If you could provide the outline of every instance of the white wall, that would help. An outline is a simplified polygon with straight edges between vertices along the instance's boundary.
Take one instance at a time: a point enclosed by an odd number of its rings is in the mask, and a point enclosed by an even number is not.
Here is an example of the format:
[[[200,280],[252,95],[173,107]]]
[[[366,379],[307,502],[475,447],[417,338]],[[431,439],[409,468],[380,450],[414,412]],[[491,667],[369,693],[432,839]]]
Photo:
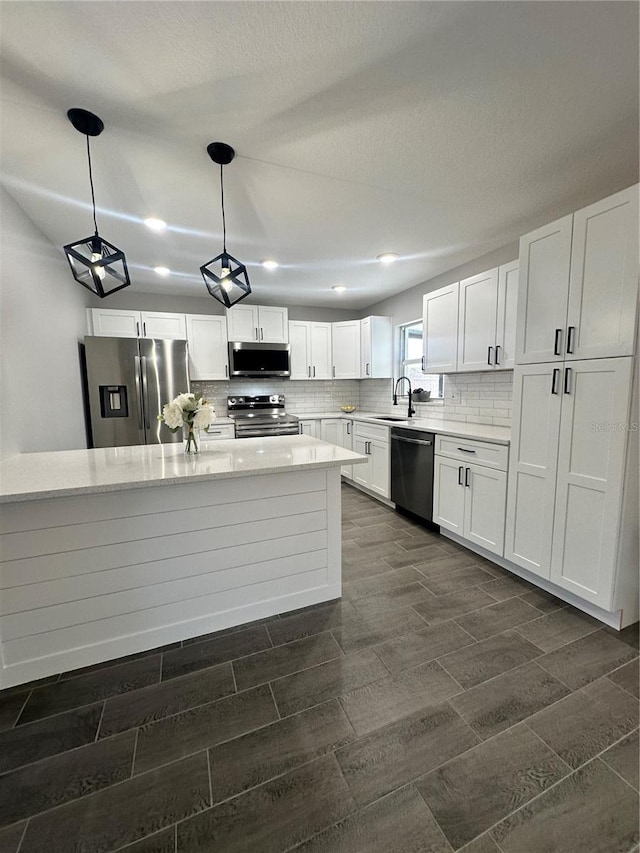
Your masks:
[[[394,325],[412,322],[422,317],[422,297],[426,293],[517,259],[519,254],[519,242],[514,242],[465,264],[419,284],[411,288],[372,305],[360,312],[360,318],[371,315],[392,316]]]
[[[86,331],[85,308],[92,296],[73,279],[61,248],[52,245],[5,190],[0,187],[0,209],[2,218],[0,237],[0,459],[22,452],[86,448],[86,439],[78,343]]]
[[[225,309],[218,301],[207,295],[203,283],[202,288],[205,295],[199,297],[166,295],[155,293],[137,292],[134,285],[125,291],[118,292],[109,298],[107,307],[117,309],[132,309],[150,311],[162,311],[178,313],[204,314],[219,315],[224,313]],[[289,306],[289,319],[294,320],[313,320],[319,322],[334,322],[356,318],[359,311],[306,306]],[[271,300],[261,300],[259,291],[254,291],[250,297],[252,304],[272,304]],[[101,300],[88,294],[92,307],[99,307]]]

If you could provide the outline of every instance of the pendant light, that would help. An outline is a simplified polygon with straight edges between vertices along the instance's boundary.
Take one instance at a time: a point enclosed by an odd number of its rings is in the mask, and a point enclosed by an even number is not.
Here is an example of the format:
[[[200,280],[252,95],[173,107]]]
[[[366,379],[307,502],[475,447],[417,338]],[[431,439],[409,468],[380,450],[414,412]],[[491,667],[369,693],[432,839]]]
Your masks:
[[[101,298],[131,285],[124,253],[99,235],[96,218],[96,210],[91,161],[90,138],[99,136],[105,128],[102,120],[92,113],[83,109],[75,108],[67,111],[67,116],[75,129],[87,137],[87,153],[95,234],[63,247],[74,278],[82,285]]]
[[[207,147],[207,151],[213,162],[220,165],[220,179],[223,234],[223,252],[202,266],[200,270],[210,295],[222,303],[228,309],[252,293],[246,266],[228,253],[226,247],[226,224],[224,200],[223,167],[231,162],[235,156],[235,151],[231,146],[220,142],[212,142]]]

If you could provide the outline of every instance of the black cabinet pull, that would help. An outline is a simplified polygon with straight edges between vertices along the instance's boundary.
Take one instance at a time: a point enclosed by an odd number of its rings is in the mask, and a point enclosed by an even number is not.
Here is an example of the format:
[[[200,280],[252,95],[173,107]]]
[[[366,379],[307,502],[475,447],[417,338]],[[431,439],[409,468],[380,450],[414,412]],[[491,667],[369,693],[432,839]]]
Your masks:
[[[462,480],[463,474],[462,475],[463,470],[463,466],[459,466],[458,471],[458,484],[462,486],[463,484],[463,478]]]
[[[499,357],[499,350],[501,349],[501,345],[496,345],[495,350],[495,364],[498,365],[500,364]]]
[[[317,367],[313,366],[313,378],[315,378],[316,374],[316,368]]]
[[[476,453],[476,450],[464,448],[462,447],[457,447],[457,451],[458,450],[462,452],[474,454]]]
[[[572,370],[570,367],[565,367],[564,388],[564,394],[571,394],[570,385],[570,377]]]
[[[492,346],[488,346],[488,350],[487,361],[488,365],[492,365],[492,361],[491,359],[493,347]]]
[[[560,369],[558,368],[554,368],[552,374],[552,383],[551,394],[558,395],[557,380],[559,379]]]
[[[346,427],[346,429],[347,435],[351,435],[350,426],[351,426],[351,422],[347,422]]]
[[[146,322],[143,322],[143,336],[147,337],[146,326]]]
[[[465,484],[464,482],[465,487],[469,487],[470,485],[469,479],[470,477],[470,469],[468,466],[465,470]]]
[[[555,331],[554,346],[554,355],[562,355],[560,350],[561,346],[561,341],[562,329],[558,327]]]
[[[136,334],[138,338],[140,335],[140,333],[139,322],[136,322]]]
[[[569,326],[567,333],[567,339],[566,352],[569,354],[573,354],[574,341],[575,331],[575,326]]]

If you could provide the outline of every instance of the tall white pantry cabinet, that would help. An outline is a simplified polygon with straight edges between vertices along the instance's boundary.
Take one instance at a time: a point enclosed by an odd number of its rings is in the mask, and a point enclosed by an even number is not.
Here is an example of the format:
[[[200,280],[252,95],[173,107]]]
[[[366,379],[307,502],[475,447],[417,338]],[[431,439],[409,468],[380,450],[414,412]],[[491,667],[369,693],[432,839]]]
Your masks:
[[[520,244],[520,285],[518,299],[512,435],[508,484],[505,559],[560,588],[619,620],[620,628],[638,620],[638,373],[636,343],[638,280],[638,187],[634,186],[523,237]]]

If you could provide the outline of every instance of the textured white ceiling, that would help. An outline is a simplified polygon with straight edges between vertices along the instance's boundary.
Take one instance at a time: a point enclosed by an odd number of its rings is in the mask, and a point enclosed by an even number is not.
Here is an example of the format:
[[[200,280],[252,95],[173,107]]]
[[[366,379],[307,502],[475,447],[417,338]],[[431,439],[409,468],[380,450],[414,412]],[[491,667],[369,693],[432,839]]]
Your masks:
[[[5,2],[1,4],[2,182],[54,244],[61,245],[92,233],[84,142],[65,117],[68,107],[83,107],[101,115],[107,129],[92,145],[100,232],[126,252],[136,290],[202,296],[206,292],[197,268],[220,251],[219,174],[204,150],[211,140],[233,144],[238,156],[225,172],[229,250],[249,266],[256,301],[360,308],[501,246],[548,219],[638,180],[638,5],[634,2],[120,2]],[[171,230],[158,236],[140,222],[151,214],[167,220]],[[373,261],[383,251],[397,251],[402,259],[389,268]],[[264,257],[278,258],[282,266],[271,274],[257,264]],[[172,277],[160,280],[150,269],[157,264],[171,267]],[[340,297],[328,288],[337,282],[350,288]]]

